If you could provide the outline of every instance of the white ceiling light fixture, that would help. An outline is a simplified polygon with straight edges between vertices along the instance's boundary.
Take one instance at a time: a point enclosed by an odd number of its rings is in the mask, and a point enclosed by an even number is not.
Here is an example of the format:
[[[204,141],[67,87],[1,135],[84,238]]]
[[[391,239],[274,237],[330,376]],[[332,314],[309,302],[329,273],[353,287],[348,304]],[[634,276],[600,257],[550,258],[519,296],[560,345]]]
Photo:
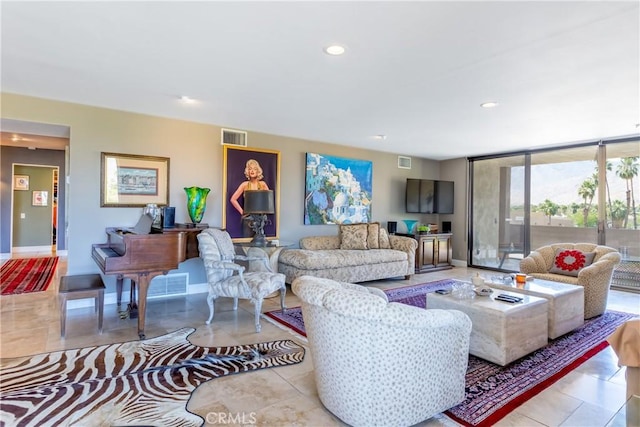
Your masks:
[[[195,103],[195,99],[192,98],[188,96],[184,95],[182,96],[180,96],[180,101],[183,103],[187,104],[191,104]]]
[[[489,101],[481,104],[479,105],[483,108],[494,108],[498,106],[500,104],[497,102],[493,101]]]
[[[375,135],[374,138],[378,140],[386,140],[387,136],[383,134],[377,134],[379,135]]]
[[[343,45],[334,44],[328,46],[324,48],[324,52],[329,55],[333,56],[337,56],[341,55],[345,53],[346,49]]]

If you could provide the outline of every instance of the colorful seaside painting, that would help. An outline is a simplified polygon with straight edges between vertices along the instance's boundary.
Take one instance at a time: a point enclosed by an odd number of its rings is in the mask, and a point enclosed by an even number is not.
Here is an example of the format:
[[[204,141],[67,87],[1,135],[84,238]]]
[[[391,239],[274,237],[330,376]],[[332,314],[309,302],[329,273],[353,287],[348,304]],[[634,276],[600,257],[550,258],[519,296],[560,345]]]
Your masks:
[[[370,222],[371,218],[372,190],[372,162],[370,161],[331,156],[312,153],[306,153],[304,225],[339,224]]]

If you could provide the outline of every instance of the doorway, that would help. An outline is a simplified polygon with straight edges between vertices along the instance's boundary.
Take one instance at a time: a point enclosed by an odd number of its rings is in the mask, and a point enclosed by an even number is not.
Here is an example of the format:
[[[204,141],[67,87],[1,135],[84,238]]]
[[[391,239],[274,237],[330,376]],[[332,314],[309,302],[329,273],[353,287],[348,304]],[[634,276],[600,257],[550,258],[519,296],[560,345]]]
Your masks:
[[[12,249],[16,244],[14,237],[14,223],[19,222],[21,213],[25,213],[25,220],[30,218],[26,216],[28,211],[14,210],[14,197],[20,193],[19,197],[29,201],[23,201],[22,208],[33,208],[33,191],[47,191],[47,206],[39,206],[41,211],[47,210],[51,216],[47,218],[45,223],[52,227],[47,229],[47,244],[50,251],[53,246],[62,256],[67,250],[67,231],[68,226],[66,213],[68,186],[67,181],[70,150],[70,130],[68,126],[30,122],[1,118],[0,123],[0,174],[3,185],[0,190],[0,258],[10,257]],[[22,175],[14,172],[14,165],[48,168],[47,182],[52,186],[45,188],[34,188],[30,186],[30,190],[15,190],[14,175]],[[38,203],[43,203],[43,193],[37,193]],[[54,231],[53,224],[55,224],[55,241],[53,235]],[[38,241],[37,246],[43,245]]]
[[[13,195],[11,252],[57,251],[56,240],[58,226],[57,185],[57,178],[59,174],[59,168],[54,165],[35,165],[13,164],[13,180],[14,186]]]

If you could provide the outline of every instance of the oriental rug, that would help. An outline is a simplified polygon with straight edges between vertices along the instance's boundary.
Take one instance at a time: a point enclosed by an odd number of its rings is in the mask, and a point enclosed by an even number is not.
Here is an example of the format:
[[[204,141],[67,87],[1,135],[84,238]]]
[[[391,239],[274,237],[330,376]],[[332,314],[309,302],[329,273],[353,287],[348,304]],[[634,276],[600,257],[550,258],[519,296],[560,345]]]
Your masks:
[[[55,274],[58,261],[58,257],[41,257],[37,258],[22,258],[10,259],[0,267],[0,295],[12,295],[33,292],[45,291],[48,287]]]
[[[464,425],[482,427],[493,425],[523,403],[554,383],[571,371],[608,346],[606,339],[619,326],[637,315],[606,310],[604,314],[585,321],[583,326],[570,333],[549,342],[547,346],[532,353],[503,367],[470,355],[466,378],[466,396],[462,403],[445,412],[447,416]],[[451,279],[400,288],[384,290],[390,300],[424,308],[426,304],[426,294],[449,286],[456,281]],[[278,310],[266,313],[266,317],[288,327],[301,335],[306,336],[303,319],[300,307],[288,308],[284,315]]]
[[[110,425],[203,426],[205,420],[185,409],[191,394],[200,384],[218,377],[255,370],[296,364],[303,361],[305,349],[291,340],[284,340],[226,347],[202,347],[191,344],[187,338],[195,329],[184,328],[169,334],[142,341],[135,341],[47,353],[26,357],[7,359],[0,361],[2,380],[0,387],[0,419],[3,425],[38,426],[45,425],[82,425],[87,426]]]

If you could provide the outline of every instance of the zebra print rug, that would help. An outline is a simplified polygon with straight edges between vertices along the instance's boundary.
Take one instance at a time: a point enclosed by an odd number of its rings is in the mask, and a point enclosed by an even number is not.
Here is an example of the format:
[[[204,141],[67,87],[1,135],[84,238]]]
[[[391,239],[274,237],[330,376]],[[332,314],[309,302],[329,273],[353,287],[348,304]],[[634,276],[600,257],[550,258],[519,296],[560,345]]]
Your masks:
[[[296,364],[304,360],[304,348],[290,340],[286,340],[226,347],[202,347],[193,345],[186,339],[195,329],[185,328],[166,335],[142,341],[136,341],[39,354],[29,357],[6,359],[0,362],[0,424],[8,426],[77,425],[89,426],[110,425],[199,426],[205,424],[202,418],[187,411],[186,406],[193,390],[201,384],[214,378],[254,370]]]

